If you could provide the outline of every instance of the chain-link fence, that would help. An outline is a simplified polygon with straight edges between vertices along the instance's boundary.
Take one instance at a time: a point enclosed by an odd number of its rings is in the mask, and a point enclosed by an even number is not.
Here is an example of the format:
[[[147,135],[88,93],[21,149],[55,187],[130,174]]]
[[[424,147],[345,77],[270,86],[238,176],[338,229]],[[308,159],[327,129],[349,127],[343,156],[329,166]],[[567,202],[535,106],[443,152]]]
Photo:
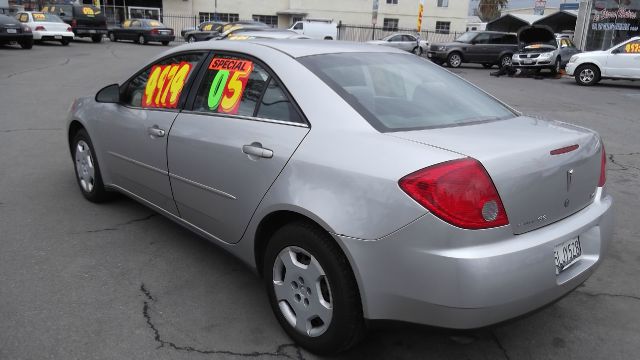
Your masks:
[[[372,40],[378,40],[392,34],[401,32],[406,33],[416,34],[415,29],[405,29],[401,28],[389,29],[379,27],[355,25],[338,24],[338,40],[343,40],[360,42],[364,42]],[[430,43],[450,42],[457,38],[462,33],[451,32],[453,33],[439,33],[437,32],[424,30],[420,32],[420,38],[426,40]]]

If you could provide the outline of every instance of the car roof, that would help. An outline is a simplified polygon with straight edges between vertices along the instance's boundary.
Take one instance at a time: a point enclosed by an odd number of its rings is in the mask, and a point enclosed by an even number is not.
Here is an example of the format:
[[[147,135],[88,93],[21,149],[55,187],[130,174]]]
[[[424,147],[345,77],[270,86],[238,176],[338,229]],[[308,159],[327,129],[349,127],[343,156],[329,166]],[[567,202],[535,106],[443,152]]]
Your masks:
[[[261,46],[270,48],[286,54],[291,57],[296,58],[307,56],[325,54],[366,52],[367,53],[397,53],[406,54],[406,52],[395,48],[348,41],[316,40],[309,39],[304,41],[296,39],[252,39],[240,42],[248,46]],[[216,43],[223,41],[238,43],[238,41],[224,40],[209,40],[211,41],[200,42],[184,45],[174,48],[171,52],[177,52],[189,49],[217,50]]]
[[[284,29],[274,29],[268,30],[257,29],[238,33],[237,36],[240,37],[244,36],[248,37],[261,38],[284,39],[290,38],[303,39],[310,39],[309,37],[296,33],[296,32]],[[231,34],[230,37],[236,36],[236,34]],[[233,40],[237,40],[232,38],[231,38]]]

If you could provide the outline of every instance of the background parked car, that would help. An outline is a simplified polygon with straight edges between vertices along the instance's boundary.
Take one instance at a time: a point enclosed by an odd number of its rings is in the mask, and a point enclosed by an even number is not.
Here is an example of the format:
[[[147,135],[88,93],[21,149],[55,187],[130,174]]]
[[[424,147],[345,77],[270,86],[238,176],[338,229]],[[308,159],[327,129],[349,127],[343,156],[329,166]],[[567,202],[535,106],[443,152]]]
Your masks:
[[[175,39],[174,31],[157,20],[149,19],[131,19],[125,21],[121,27],[109,29],[109,39],[114,42],[121,40],[130,40],[141,44],[145,44],[149,42],[159,42],[166,46]]]
[[[91,5],[78,5],[56,4],[51,4],[43,7],[42,12],[58,15],[65,23],[71,25],[73,32],[76,37],[90,37],[94,43],[101,42],[103,37],[108,32],[107,27],[106,18],[99,8]]]
[[[392,34],[380,40],[368,41],[368,43],[372,44],[392,47],[411,52],[417,55],[420,55],[428,49],[428,42],[419,38],[412,34],[402,33],[395,33],[397,34]]]
[[[551,28],[544,26],[537,25],[523,28],[518,32],[518,38],[520,50],[512,56],[512,66],[515,68],[540,70],[545,69],[549,69],[554,73],[558,73],[569,61],[572,56],[580,52],[573,43],[567,36],[554,34]]]
[[[337,39],[337,24],[331,21],[307,20],[303,21],[298,21],[289,28],[289,30],[292,30],[302,35],[305,35],[313,39],[328,40],[332,40]]]
[[[272,30],[274,29],[263,23],[257,22],[245,22],[243,23],[237,22],[225,24],[222,28],[222,32],[213,38],[215,40],[220,40],[228,38],[231,34],[235,34],[246,31],[255,30],[259,31],[262,30]]]
[[[305,35],[301,35],[293,31],[286,29],[253,29],[251,30],[241,31],[230,35],[226,38],[229,40],[241,40],[264,39],[311,39]]]
[[[65,23],[61,18],[54,14],[39,12],[18,12],[16,18],[22,23],[29,26],[32,30],[33,38],[34,41],[58,41],[63,45],[68,45],[73,40],[74,36],[71,26]]]
[[[15,43],[17,43],[24,49],[30,49],[33,45],[33,35],[29,26],[22,24],[15,18],[0,14],[0,45]]]
[[[512,55],[518,51],[518,42],[516,34],[512,33],[485,31],[472,31],[463,34],[453,42],[449,43],[440,43],[431,45],[428,52],[428,57],[434,62],[441,65],[446,62],[450,67],[457,68],[463,63],[479,63],[488,69],[494,65],[506,66],[511,65]]]
[[[189,43],[201,41],[206,41],[211,39],[220,34],[221,30],[225,23],[209,21],[211,22],[204,22],[199,25],[197,29],[195,29],[182,33],[182,37]]]
[[[566,68],[568,75],[575,76],[576,82],[580,85],[588,86],[596,84],[603,78],[621,80],[640,80],[640,35],[630,39],[607,50],[587,52],[574,55],[569,61]]]

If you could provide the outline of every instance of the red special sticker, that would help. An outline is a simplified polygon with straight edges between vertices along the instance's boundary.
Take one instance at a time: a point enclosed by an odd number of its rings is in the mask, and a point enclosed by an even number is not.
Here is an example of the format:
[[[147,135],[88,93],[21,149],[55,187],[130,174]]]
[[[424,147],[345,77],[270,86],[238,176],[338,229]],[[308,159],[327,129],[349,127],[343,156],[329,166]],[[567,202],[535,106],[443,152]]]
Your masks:
[[[208,108],[213,111],[217,111],[230,114],[237,114],[239,107],[249,76],[253,70],[253,61],[223,58],[214,58],[209,65],[209,69],[217,72],[211,83],[207,100]]]

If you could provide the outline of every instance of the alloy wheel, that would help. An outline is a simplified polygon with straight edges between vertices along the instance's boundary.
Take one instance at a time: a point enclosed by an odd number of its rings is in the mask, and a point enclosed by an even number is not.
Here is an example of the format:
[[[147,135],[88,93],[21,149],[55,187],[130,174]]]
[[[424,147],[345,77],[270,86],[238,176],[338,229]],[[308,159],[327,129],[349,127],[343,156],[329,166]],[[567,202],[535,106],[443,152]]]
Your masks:
[[[593,70],[589,68],[586,68],[582,70],[579,75],[581,82],[582,82],[586,84],[590,83],[594,80],[595,76],[595,74]]]
[[[461,62],[461,59],[459,55],[458,54],[454,54],[450,56],[449,61],[449,65],[454,68],[460,66]]]
[[[76,167],[76,172],[81,186],[84,191],[88,193],[93,191],[95,184],[95,167],[91,151],[88,144],[83,140],[79,140],[76,145],[75,157]]]
[[[273,279],[274,293],[280,310],[284,318],[296,331],[309,337],[316,337],[322,335],[329,328],[333,315],[333,300],[329,283],[324,269],[315,257],[301,247],[288,246],[279,253],[275,260],[273,268]]]
[[[196,42],[195,39],[195,37],[193,36],[189,36],[188,39],[188,43],[192,43]]]
[[[502,67],[506,67],[511,65],[512,60],[510,56],[504,56],[502,59],[501,63]]]

